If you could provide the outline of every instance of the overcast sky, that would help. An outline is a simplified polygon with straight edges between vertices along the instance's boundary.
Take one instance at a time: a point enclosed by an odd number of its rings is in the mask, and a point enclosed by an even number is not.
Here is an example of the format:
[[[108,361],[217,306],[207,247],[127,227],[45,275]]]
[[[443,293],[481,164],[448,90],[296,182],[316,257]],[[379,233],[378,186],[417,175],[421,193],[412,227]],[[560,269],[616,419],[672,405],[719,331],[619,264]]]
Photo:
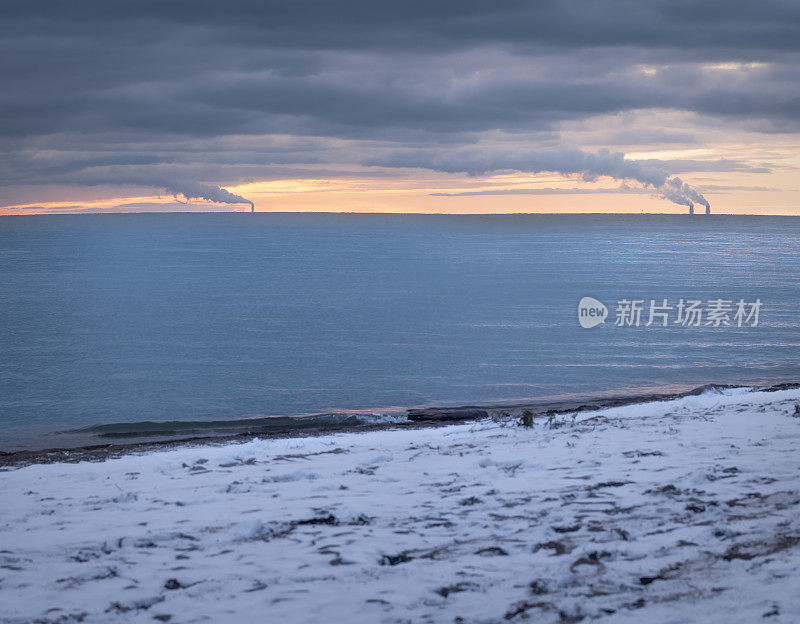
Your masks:
[[[257,210],[321,210],[459,212],[577,211],[684,212],[689,203],[710,202],[714,211],[800,215],[800,1],[708,0],[697,2],[638,0],[535,1],[248,1],[52,0],[4,0],[0,6],[0,55],[0,213],[92,211],[250,209],[245,200],[254,201]]]

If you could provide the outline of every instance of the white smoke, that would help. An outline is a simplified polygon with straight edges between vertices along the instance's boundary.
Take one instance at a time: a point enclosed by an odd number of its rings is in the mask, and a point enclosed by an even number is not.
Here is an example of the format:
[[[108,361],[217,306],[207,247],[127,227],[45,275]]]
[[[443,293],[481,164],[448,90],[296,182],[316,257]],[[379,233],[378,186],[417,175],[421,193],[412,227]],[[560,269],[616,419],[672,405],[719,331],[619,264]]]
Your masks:
[[[670,178],[667,172],[649,163],[647,165],[628,159],[620,152],[613,153],[604,149],[594,153],[573,149],[545,150],[523,150],[503,151],[470,148],[437,153],[418,151],[396,152],[387,158],[373,161],[367,164],[383,166],[422,168],[451,173],[467,173],[471,175],[482,175],[505,170],[533,173],[554,172],[569,176],[578,176],[586,181],[592,181],[604,175],[618,180],[634,180],[653,190],[660,196],[675,203],[692,207],[696,202],[710,208],[709,203],[703,196],[677,177]]]
[[[241,196],[230,192],[223,188],[215,186],[186,182],[170,182],[165,184],[156,184],[156,186],[163,186],[167,193],[176,197],[180,195],[184,196],[187,200],[196,199],[204,199],[218,203],[231,204],[247,204],[251,206],[251,212],[254,207],[253,202]]]
[[[704,205],[707,209],[711,208],[709,202],[699,193],[684,183],[677,176],[667,180],[662,187],[658,189],[660,194],[664,197],[675,203],[689,206],[690,210],[694,208],[694,203],[698,203]]]

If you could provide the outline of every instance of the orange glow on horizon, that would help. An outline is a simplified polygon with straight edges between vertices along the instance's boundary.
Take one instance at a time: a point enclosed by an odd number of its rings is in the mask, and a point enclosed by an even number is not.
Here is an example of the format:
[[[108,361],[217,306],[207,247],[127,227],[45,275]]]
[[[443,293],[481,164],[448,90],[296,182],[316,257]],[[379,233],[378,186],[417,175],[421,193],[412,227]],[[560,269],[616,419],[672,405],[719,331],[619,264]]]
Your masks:
[[[634,184],[626,186],[610,178],[589,182],[556,174],[508,174],[479,177],[416,170],[400,175],[370,177],[369,172],[360,177],[354,176],[329,179],[314,177],[287,179],[253,182],[224,188],[255,202],[255,212],[314,212],[464,214],[537,213],[687,213],[687,208],[657,197],[650,191]],[[768,175],[747,173],[723,173],[683,177],[706,193],[712,205],[712,213],[800,215],[797,192],[764,186],[763,178],[770,178],[770,184],[789,184],[794,178],[794,171],[789,168]],[[137,195],[85,201],[56,201],[0,206],[0,215],[41,214],[68,214],[116,212],[204,212],[215,211],[250,212],[246,204],[222,204],[199,200],[183,201],[164,195]],[[638,153],[643,158],[687,156],[686,151]]]

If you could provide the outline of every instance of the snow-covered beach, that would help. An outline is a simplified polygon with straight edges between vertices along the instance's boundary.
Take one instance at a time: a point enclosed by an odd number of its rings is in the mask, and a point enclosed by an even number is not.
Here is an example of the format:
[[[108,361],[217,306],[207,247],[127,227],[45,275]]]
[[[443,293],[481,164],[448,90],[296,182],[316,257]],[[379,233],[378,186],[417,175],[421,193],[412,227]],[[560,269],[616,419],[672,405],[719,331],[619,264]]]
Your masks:
[[[520,427],[514,415],[432,429],[401,429],[184,447],[126,455],[101,462],[55,463],[7,468],[0,476],[0,622],[488,622],[695,622],[800,622],[800,419],[796,415],[800,388],[773,392],[717,391],[672,400],[534,419],[533,428]]]

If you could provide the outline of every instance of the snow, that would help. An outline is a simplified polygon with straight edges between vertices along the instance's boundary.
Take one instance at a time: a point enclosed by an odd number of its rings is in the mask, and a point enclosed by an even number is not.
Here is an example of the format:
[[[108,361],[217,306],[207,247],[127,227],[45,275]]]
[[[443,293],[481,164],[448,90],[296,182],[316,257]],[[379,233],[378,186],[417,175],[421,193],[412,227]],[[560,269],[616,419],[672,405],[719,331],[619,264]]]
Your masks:
[[[3,471],[0,527],[0,621],[5,622],[416,622],[663,622],[800,621],[800,454],[800,418],[793,417],[800,389],[771,392],[714,392],[673,400],[556,417],[551,426],[539,415],[532,430],[518,426],[515,418],[498,416],[478,422],[431,429],[405,429],[185,447],[94,462],[34,465]]]

